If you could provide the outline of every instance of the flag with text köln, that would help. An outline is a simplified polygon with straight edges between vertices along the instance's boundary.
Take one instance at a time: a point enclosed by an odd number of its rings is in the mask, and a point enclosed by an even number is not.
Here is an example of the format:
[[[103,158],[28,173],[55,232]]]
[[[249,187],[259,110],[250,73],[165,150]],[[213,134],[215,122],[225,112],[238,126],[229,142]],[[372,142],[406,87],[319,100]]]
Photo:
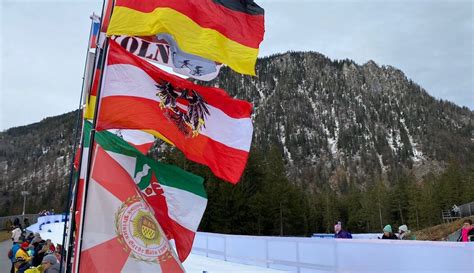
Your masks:
[[[107,35],[150,36],[165,33],[172,35],[177,44],[182,51],[210,60],[225,64],[239,73],[255,75],[255,66],[260,45],[264,36],[264,10],[252,0],[188,0],[184,1],[170,0],[150,0],[146,1],[130,0],[115,0],[113,11],[107,31]]]
[[[163,33],[155,36],[140,37],[126,36],[115,36],[113,39],[128,51],[135,55],[145,59],[148,61],[169,67],[173,69],[173,72],[192,78],[203,81],[209,81],[215,79],[218,75],[222,64],[191,54],[189,54],[181,50],[171,35]]]
[[[232,183],[238,183],[247,161],[252,138],[253,128],[251,118],[252,106],[249,102],[232,98],[223,90],[218,88],[201,86],[163,71],[144,60],[128,52],[111,39],[105,70],[105,76],[101,97],[97,130],[116,129],[133,129],[146,130],[169,143],[174,145],[184,153],[188,159],[209,166],[215,175]]]

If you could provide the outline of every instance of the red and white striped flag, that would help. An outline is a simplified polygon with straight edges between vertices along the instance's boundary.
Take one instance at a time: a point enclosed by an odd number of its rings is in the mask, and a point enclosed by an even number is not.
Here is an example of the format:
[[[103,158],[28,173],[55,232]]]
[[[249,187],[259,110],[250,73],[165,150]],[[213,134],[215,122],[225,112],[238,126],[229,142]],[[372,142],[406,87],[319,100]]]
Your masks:
[[[211,87],[204,87],[165,72],[144,60],[128,52],[111,39],[106,65],[97,126],[97,130],[116,129],[131,129],[146,130],[174,145],[182,151],[188,159],[209,166],[215,175],[232,183],[238,182],[245,167],[251,143],[253,128],[251,119],[252,107],[249,102],[232,98],[224,90]]]

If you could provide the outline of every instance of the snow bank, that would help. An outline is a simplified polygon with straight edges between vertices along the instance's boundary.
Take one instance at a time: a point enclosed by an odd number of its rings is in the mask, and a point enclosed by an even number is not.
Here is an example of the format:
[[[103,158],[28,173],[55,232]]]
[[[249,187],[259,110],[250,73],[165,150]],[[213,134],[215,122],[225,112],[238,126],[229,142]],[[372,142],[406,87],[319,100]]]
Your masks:
[[[36,232],[40,233],[41,238],[45,240],[49,239],[55,244],[62,244],[62,240],[63,236],[62,236],[64,228],[65,215],[50,215],[44,216],[39,217],[37,223],[34,224],[26,228],[27,231],[35,233]]]
[[[223,260],[214,259],[199,255],[191,254],[183,264],[184,268],[186,269],[186,273],[203,273],[204,271],[208,273],[284,273],[289,271],[283,271],[254,266],[240,264],[222,261]]]
[[[59,223],[47,224],[44,226],[43,230],[39,232],[42,239],[46,240],[49,239],[52,241],[54,245],[58,244],[62,244],[63,236],[62,236],[64,228],[64,221],[63,223]]]
[[[193,253],[227,261],[303,273],[336,272],[347,272],[360,273],[364,272],[391,273],[395,272],[406,273],[426,273],[430,272],[445,273],[472,273],[474,266],[474,243],[380,240],[363,239],[357,240],[345,240],[310,238],[277,237],[229,235],[208,233],[197,233],[193,249]]]
[[[34,233],[36,232],[40,232],[40,233],[46,229],[44,226],[48,224],[57,223],[62,223],[63,226],[66,216],[61,214],[56,214],[58,215],[51,215],[38,217],[37,221],[35,224],[31,225],[28,227],[26,227],[27,230]]]

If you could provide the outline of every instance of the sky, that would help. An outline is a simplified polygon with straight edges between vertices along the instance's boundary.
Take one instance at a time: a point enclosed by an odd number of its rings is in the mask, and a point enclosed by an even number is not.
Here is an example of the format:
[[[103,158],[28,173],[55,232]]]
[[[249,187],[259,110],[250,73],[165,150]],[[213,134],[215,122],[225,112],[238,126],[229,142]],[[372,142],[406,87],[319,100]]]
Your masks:
[[[452,101],[458,105],[474,109],[474,5],[472,0],[275,0],[255,0],[265,11],[266,34],[260,48],[260,57],[291,50],[320,52],[332,59],[352,59],[361,65],[371,59],[380,65],[390,65],[400,69],[411,79],[420,85],[436,98]],[[102,0],[0,0],[0,20],[1,24],[0,39],[0,130],[37,122],[47,117],[62,114],[78,108],[90,24],[89,14],[101,12]]]

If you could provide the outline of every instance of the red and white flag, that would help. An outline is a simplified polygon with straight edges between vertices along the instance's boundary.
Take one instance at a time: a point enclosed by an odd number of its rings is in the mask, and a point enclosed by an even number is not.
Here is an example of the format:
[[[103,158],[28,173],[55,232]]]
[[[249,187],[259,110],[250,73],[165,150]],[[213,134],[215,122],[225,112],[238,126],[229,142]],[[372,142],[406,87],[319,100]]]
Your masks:
[[[80,245],[80,253],[76,254],[78,259],[78,267],[76,272],[99,273],[105,272],[118,273],[153,272],[174,273],[185,272],[170,244],[166,235],[156,218],[153,210],[146,201],[126,170],[99,145],[95,145],[91,178],[88,184],[82,235],[82,241]]]
[[[142,193],[149,205],[154,210],[156,219],[166,234],[167,238],[174,240],[178,256],[182,262],[185,260],[191,251],[194,238],[207,204],[207,197],[203,183],[203,178],[192,174],[173,166],[156,161],[151,158],[144,155],[123,139],[108,131],[102,131],[95,134],[95,141],[119,164],[121,168],[127,172],[128,178],[130,184],[135,184]],[[86,133],[92,131],[92,124],[86,121],[83,128]],[[105,165],[108,170],[115,172],[114,168],[119,167],[114,163],[109,166]]]
[[[184,153],[188,159],[209,166],[215,175],[232,183],[238,183],[247,161],[252,138],[253,128],[251,119],[252,107],[249,102],[232,98],[222,89],[210,87],[204,87],[165,72],[144,60],[128,52],[111,39],[110,44],[101,96],[97,128],[98,130],[115,129],[131,129],[146,130],[174,145]]]

